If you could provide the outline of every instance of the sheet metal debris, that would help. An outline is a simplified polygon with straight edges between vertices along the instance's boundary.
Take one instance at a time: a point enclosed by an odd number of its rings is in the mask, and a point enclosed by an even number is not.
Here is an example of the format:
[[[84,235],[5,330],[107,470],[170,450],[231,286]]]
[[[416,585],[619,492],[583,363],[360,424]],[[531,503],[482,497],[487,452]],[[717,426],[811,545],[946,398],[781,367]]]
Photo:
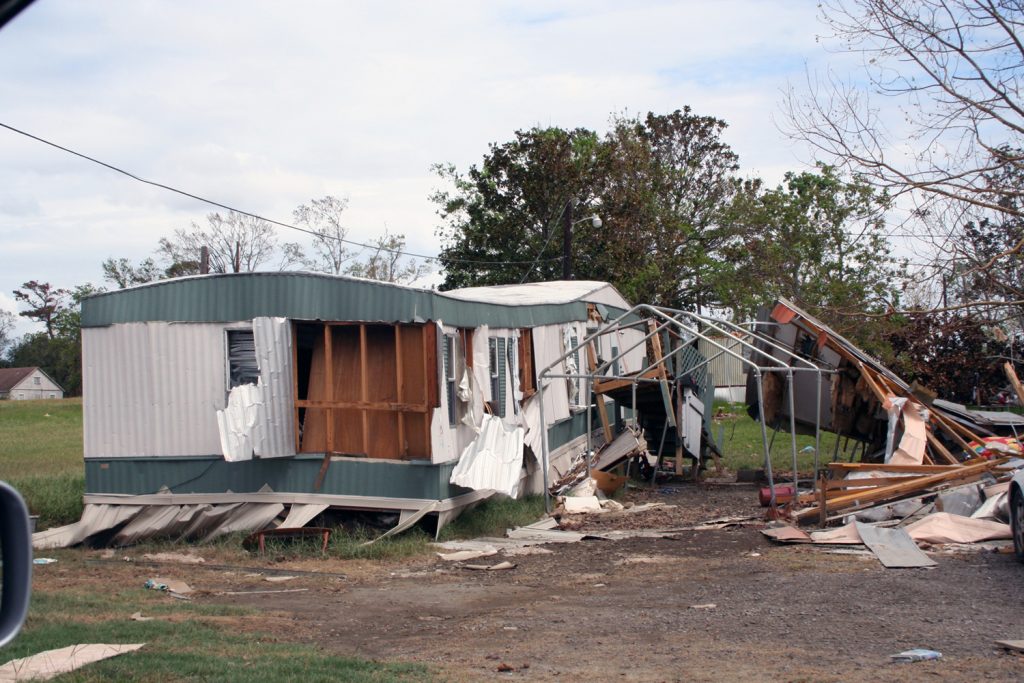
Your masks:
[[[864,543],[875,555],[886,568],[912,568],[931,567],[937,564],[916,546],[906,530],[901,528],[889,529],[865,524],[857,522],[856,526],[857,532]]]

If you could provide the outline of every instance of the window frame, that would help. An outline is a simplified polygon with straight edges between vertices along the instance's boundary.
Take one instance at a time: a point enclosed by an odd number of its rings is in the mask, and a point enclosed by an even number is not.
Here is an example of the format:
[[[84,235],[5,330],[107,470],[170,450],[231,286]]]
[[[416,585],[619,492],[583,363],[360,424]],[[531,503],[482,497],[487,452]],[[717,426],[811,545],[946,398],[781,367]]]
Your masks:
[[[233,388],[247,384],[252,384],[259,386],[260,371],[258,359],[255,346],[255,336],[254,331],[251,326],[248,327],[229,327],[224,329],[225,369],[225,383],[226,391],[230,393]],[[247,335],[252,338],[253,357],[253,362],[255,366],[255,382],[243,381],[234,382],[232,368],[232,335]]]

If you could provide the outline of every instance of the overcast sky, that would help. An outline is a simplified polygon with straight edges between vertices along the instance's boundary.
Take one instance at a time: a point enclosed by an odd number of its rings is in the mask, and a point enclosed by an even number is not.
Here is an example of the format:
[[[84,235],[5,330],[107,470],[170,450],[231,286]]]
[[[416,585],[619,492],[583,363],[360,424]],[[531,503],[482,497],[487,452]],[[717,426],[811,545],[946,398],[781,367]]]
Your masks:
[[[190,2],[38,0],[0,32],[0,121],[160,182],[289,223],[296,205],[329,193],[350,199],[347,220],[352,238],[364,241],[387,230],[406,234],[410,251],[436,254],[438,218],[428,196],[440,184],[430,171],[432,163],[451,162],[462,168],[479,161],[490,143],[507,141],[516,129],[552,125],[606,130],[610,113],[667,113],[689,104],[697,114],[720,117],[730,125],[724,137],[739,155],[743,174],[778,182],[785,171],[803,169],[807,152],[789,143],[776,127],[782,88],[832,59],[815,39],[823,31],[810,0],[571,2]],[[10,292],[31,278],[67,287],[86,282],[101,283],[100,262],[111,255],[139,260],[151,255],[159,238],[204,217],[211,207],[133,181],[0,128],[0,309],[17,310]]]

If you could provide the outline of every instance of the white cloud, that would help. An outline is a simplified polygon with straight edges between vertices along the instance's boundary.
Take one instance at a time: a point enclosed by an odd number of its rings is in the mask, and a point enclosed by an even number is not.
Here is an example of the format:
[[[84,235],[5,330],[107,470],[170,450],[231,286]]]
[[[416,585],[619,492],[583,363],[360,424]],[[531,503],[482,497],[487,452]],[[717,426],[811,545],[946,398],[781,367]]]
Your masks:
[[[540,124],[604,129],[612,112],[667,112],[686,105],[729,122],[726,139],[740,155],[744,172],[762,174],[774,183],[799,160],[770,119],[787,79],[800,80],[805,60],[820,60],[814,4],[785,1],[673,2],[433,2],[362,3],[134,2],[79,3],[68,0],[37,2],[0,33],[0,119],[150,178],[287,222],[295,205],[329,193],[351,198],[348,219],[354,239],[369,239],[386,228],[407,234],[410,250],[436,252],[436,213],[427,196],[438,183],[428,169],[433,162],[453,162],[462,167],[479,160],[491,142],[508,140],[514,130]],[[100,279],[100,261],[109,256],[146,257],[160,237],[203,217],[212,208],[135,182],[71,156],[0,130],[0,279],[0,293],[34,277],[63,287]]]

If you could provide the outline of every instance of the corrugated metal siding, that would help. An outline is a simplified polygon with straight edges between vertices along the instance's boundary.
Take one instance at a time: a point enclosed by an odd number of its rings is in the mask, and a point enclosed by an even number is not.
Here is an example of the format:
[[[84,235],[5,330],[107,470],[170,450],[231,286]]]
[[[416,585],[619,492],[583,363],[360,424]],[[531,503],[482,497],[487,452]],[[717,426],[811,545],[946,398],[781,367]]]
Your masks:
[[[173,324],[157,322],[120,325],[116,327],[83,329],[84,454],[86,458],[120,456],[161,455],[207,455],[221,453],[215,410],[225,408],[226,386],[224,324]]]
[[[709,371],[714,379],[715,385],[719,387],[736,386],[744,386],[746,382],[746,369],[744,364],[738,359],[728,354],[723,354],[709,362]],[[715,338],[715,342],[742,356],[744,349],[740,342],[733,338],[725,337],[723,338]],[[721,349],[701,338],[698,342],[698,349],[705,358],[711,358],[720,353]]]
[[[294,411],[292,354],[293,344],[291,323],[286,318],[255,318],[252,325],[254,334],[257,361],[259,366],[263,400],[263,404],[257,433],[255,455],[265,457],[281,457],[295,454]]]
[[[95,295],[84,300],[82,306],[82,327],[95,327],[118,323],[150,321],[223,322],[269,317],[317,320],[412,322],[433,320],[464,327],[475,327],[481,324],[496,324],[507,327],[528,327],[587,318],[587,307],[584,301],[561,304],[514,306],[461,301],[436,292],[381,283],[320,274],[275,272],[201,276],[176,279]]]
[[[166,486],[173,493],[254,493],[266,486],[279,493],[314,493],[313,486],[323,460],[321,456],[300,456],[284,459],[253,460],[229,463],[218,457],[194,458],[167,457],[87,460],[85,466],[86,494],[144,495],[157,493]],[[369,460],[332,460],[318,492],[325,495],[350,495],[437,500],[456,496],[468,490],[448,483],[455,462],[436,465],[424,462],[400,462]]]

